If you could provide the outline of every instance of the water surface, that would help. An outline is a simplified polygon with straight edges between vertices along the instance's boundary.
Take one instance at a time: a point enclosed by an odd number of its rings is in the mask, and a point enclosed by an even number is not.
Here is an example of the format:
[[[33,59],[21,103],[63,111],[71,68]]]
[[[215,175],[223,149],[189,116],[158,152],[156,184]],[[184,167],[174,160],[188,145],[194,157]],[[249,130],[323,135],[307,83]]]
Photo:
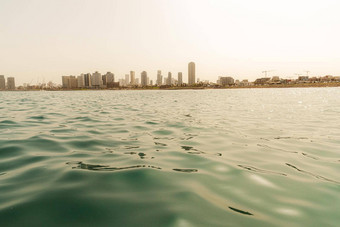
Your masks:
[[[340,222],[340,98],[340,88],[288,88],[284,89],[191,90],[167,91],[78,91],[56,92],[0,92],[0,226],[337,226]]]

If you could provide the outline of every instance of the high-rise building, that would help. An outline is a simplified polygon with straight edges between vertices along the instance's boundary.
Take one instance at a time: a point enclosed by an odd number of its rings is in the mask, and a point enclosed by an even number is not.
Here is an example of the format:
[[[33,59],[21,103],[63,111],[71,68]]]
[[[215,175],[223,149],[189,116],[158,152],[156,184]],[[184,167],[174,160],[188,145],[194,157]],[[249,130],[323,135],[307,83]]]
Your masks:
[[[195,64],[194,62],[190,62],[188,65],[188,85],[192,85],[195,84]]]
[[[135,78],[135,85],[139,86],[140,82],[139,84],[139,78]]]
[[[178,86],[182,86],[183,82],[182,77],[182,72],[178,72]]]
[[[97,70],[94,74],[93,72],[91,79],[92,77],[91,85],[92,83],[92,87],[97,88],[101,88],[103,86],[103,82],[102,78],[101,73],[100,74]]]
[[[168,72],[168,76],[166,85],[167,85],[171,86],[172,82],[172,76],[171,72]]]
[[[162,79],[161,70],[158,70],[157,73],[157,82],[156,80],[157,86],[161,86],[162,84]]]
[[[107,75],[105,74],[106,75],[102,75],[102,77],[103,85],[106,86],[107,84]]]
[[[69,80],[70,88],[73,89],[78,87],[78,81],[76,77],[74,76],[69,76]]]
[[[114,74],[110,72],[107,72],[105,76],[106,76],[106,83],[107,87],[113,87],[115,80]]]
[[[146,71],[143,71],[141,74],[141,86],[143,87],[147,86],[147,75]]]
[[[128,85],[129,83],[129,74],[125,74],[125,84]]]
[[[62,76],[62,87],[65,89],[69,89],[71,87],[70,84],[70,76]]]
[[[85,87],[89,88],[92,86],[91,83],[92,78],[91,80],[91,74],[89,73],[85,74],[84,75],[84,83]]]
[[[84,74],[79,75],[81,76],[77,76],[77,87],[80,88],[84,88],[85,87]]]
[[[10,90],[15,90],[15,78],[13,77],[7,77],[7,89]]]
[[[6,86],[5,79],[4,75],[0,75],[0,90],[5,90]]]
[[[135,72],[134,71],[130,71],[130,84],[132,85],[136,85],[137,84],[135,78]]]

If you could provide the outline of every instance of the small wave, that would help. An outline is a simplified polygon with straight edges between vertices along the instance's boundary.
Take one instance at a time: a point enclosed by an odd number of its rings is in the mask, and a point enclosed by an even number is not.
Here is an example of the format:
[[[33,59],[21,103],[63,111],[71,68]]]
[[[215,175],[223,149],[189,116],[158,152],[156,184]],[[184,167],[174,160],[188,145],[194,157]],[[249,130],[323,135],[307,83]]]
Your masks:
[[[24,150],[23,146],[16,146],[12,145],[14,146],[6,146],[0,147],[0,156],[2,159],[7,158],[8,158],[21,155],[22,154]]]
[[[204,152],[198,151],[190,151],[186,153],[191,154],[197,154],[195,155],[202,154],[206,154]]]
[[[318,179],[324,180],[327,181],[334,183],[340,184],[340,182],[330,179],[327,178],[313,173],[300,169],[297,167],[291,164],[287,163],[286,164],[286,165],[298,171],[314,177]]]
[[[73,129],[54,129],[49,132],[54,133],[69,133],[74,132],[77,130]]]
[[[125,149],[137,149],[141,147],[137,146],[130,146],[128,145],[123,148]]]
[[[158,123],[150,121],[148,121],[144,123],[148,124],[153,125],[159,124]]]
[[[73,119],[85,122],[100,122],[100,121],[93,119],[89,117],[77,117]]]
[[[40,116],[34,116],[27,118],[29,119],[42,120],[46,119],[46,117],[42,115],[38,115]]]
[[[287,176],[287,174],[277,172],[266,170],[260,169],[255,167],[242,165],[237,165],[240,167],[247,170],[254,172],[266,173],[270,174],[274,174],[278,175]]]
[[[111,167],[108,165],[102,165],[88,164],[81,162],[68,162],[65,164],[70,165],[76,165],[71,168],[74,169],[81,169],[95,171],[116,171],[133,169],[140,168],[149,168],[161,170],[161,168],[156,166],[150,165],[137,165],[122,167]]]
[[[302,140],[306,140],[309,138],[305,137],[288,137],[290,136],[284,137],[279,136],[277,137],[273,138],[278,140],[281,139],[293,139]]]
[[[135,152],[124,152],[124,154],[128,154],[133,155],[138,153]]]
[[[3,120],[5,121],[1,121],[0,124],[12,124],[10,125],[18,124],[16,122],[9,120]]]
[[[8,120],[3,120],[5,121],[1,121],[0,124],[0,129],[14,128],[17,127],[23,127],[23,125],[21,125],[16,122]]]
[[[308,154],[302,152],[302,156],[303,154],[304,156],[315,160],[319,160],[319,159]]]
[[[197,150],[190,146],[181,146],[181,148],[187,151],[192,150],[197,151]]]
[[[154,142],[155,145],[162,146],[167,146],[167,144],[162,143],[158,142]]]
[[[180,172],[189,173],[198,172],[198,170],[196,169],[179,169],[177,168],[172,170]]]
[[[173,140],[176,138],[170,137],[155,137],[152,139],[157,140],[161,140],[159,139],[166,140]]]
[[[254,215],[252,213],[238,209],[230,206],[228,206],[228,208],[236,212],[246,215]]]

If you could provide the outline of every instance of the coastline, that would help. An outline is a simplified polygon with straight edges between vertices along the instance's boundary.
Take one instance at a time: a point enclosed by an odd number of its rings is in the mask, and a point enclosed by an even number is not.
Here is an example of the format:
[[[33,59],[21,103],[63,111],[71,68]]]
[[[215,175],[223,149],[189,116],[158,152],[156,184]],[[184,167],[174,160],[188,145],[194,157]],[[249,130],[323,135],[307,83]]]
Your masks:
[[[90,89],[85,88],[81,89],[71,89],[55,88],[49,89],[51,88],[31,89],[21,89],[19,88],[15,90],[0,90],[1,91],[87,91],[91,90],[91,91],[114,90],[194,90],[217,89],[246,89],[269,88],[304,88],[327,87],[340,87],[340,82],[327,82],[325,83],[303,83],[281,84],[271,84],[257,85],[239,86],[235,85],[222,87],[220,86],[203,86],[181,87],[175,87],[177,86],[171,87],[126,87],[112,88]]]

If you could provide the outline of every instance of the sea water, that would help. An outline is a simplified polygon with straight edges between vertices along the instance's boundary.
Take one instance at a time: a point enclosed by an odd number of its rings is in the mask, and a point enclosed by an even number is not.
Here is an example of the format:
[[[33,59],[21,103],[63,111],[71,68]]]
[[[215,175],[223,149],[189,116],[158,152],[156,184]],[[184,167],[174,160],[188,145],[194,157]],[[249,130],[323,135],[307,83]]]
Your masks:
[[[340,88],[286,88],[278,89],[181,90],[98,91],[14,92],[0,92],[0,226],[340,226]]]

